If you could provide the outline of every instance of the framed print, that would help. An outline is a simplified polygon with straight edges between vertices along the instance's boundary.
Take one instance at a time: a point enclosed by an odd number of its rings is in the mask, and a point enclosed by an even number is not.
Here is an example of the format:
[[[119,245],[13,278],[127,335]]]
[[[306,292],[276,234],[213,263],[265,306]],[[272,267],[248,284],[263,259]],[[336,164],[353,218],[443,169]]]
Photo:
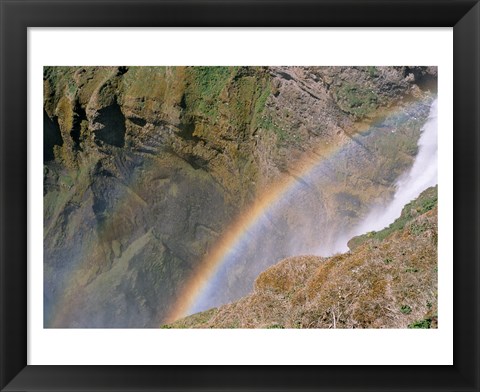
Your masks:
[[[1,127],[1,390],[323,390],[478,390],[478,175],[479,37],[480,7],[476,1],[281,2],[273,1],[97,2],[2,1]]]

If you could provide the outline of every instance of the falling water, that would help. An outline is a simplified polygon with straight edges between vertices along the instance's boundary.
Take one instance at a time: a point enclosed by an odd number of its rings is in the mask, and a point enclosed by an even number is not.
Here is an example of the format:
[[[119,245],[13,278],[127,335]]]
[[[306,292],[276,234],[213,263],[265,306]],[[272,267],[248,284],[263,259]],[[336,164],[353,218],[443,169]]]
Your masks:
[[[423,127],[421,136],[418,142],[418,152],[411,170],[399,179],[396,184],[396,191],[392,200],[387,206],[378,206],[374,207],[364,220],[350,232],[342,236],[337,242],[334,248],[334,253],[348,251],[347,242],[352,237],[372,231],[377,231],[389,226],[392,222],[399,217],[404,206],[416,198],[426,189],[437,184],[438,165],[437,132],[437,99],[431,103],[429,116],[427,121]]]

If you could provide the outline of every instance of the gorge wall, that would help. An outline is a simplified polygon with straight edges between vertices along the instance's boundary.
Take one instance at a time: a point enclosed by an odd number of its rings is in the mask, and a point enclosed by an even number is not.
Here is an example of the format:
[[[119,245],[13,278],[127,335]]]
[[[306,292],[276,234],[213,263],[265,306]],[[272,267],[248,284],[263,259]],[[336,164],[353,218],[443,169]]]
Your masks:
[[[344,227],[354,227],[373,205],[392,198],[398,177],[411,167],[417,152],[417,142],[436,89],[436,69],[426,67],[45,67],[44,72],[44,294],[45,327],[156,327],[164,322],[185,286],[231,226],[279,183],[291,181],[301,185],[294,197],[296,209],[285,208],[258,233],[268,233],[261,242],[264,246],[252,246],[235,265],[211,302],[225,303],[248,293],[257,274],[287,256],[317,242],[326,246]],[[296,235],[299,227],[308,227],[309,233],[322,233],[328,226],[327,240],[318,235]],[[312,178],[305,178],[306,170],[315,169]],[[254,259],[255,268],[245,262]]]

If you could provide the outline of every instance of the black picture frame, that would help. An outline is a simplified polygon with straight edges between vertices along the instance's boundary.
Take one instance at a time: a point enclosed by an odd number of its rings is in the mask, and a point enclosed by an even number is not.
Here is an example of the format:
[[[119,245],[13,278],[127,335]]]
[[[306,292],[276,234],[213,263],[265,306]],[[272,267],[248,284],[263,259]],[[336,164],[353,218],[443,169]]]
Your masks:
[[[314,391],[480,391],[479,336],[479,175],[480,49],[480,4],[471,0],[233,0],[228,1],[204,0],[150,1],[121,0],[113,1],[0,0],[1,50],[0,111],[0,253],[1,304],[0,323],[0,388],[5,391],[182,391],[187,390],[210,391]],[[454,33],[454,339],[454,364],[450,366],[145,366],[27,366],[27,357],[27,66],[27,27],[109,27],[148,27],[152,26],[233,27],[346,27],[453,27]]]

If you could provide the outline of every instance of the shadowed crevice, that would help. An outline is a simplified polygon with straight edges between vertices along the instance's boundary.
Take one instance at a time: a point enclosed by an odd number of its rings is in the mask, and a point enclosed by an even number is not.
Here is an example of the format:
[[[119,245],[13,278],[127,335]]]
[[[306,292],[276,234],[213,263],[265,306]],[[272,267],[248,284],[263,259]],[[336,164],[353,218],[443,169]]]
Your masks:
[[[57,117],[50,118],[44,110],[44,162],[50,161],[55,158],[54,153],[54,145],[63,146],[63,139],[60,130]]]
[[[100,130],[96,131],[96,140],[101,141],[107,144],[118,147],[123,147],[125,144],[125,134],[126,130],[125,123],[125,118],[118,104],[116,103],[100,110],[96,121],[104,126]]]

